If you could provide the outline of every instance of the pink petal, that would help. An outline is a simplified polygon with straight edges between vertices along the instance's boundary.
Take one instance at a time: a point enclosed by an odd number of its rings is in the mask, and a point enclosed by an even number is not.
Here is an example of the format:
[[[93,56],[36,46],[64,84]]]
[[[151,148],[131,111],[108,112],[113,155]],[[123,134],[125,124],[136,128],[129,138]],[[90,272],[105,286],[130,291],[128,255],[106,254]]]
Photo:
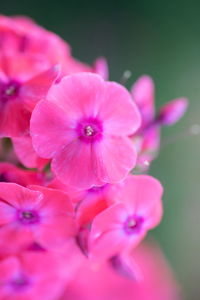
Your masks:
[[[48,159],[44,159],[38,156],[34,149],[32,145],[32,140],[30,136],[28,135],[26,135],[21,137],[12,139],[14,150],[18,158],[23,165],[28,168],[36,168],[41,169],[48,163]]]
[[[10,53],[6,53],[0,54],[0,66],[4,71],[6,75],[10,78],[14,78],[22,82],[26,81],[49,68],[49,62],[40,55],[34,55],[30,53],[28,54],[30,55],[23,55],[25,54],[15,52],[14,55]]]
[[[63,109],[52,102],[48,101],[40,101],[36,106],[32,114],[30,130],[32,138],[33,145],[35,149],[39,156],[46,158],[50,158],[55,155],[56,151],[69,142],[74,139],[75,133],[69,128],[68,115]]]
[[[88,65],[79,61],[78,60],[73,58],[72,56],[68,56],[66,60],[62,66],[63,68],[63,72],[65,75],[69,75],[82,72],[92,72],[92,68]]]
[[[123,225],[127,217],[127,212],[122,204],[116,204],[105,210],[101,213],[96,216],[92,224],[91,231],[89,239],[89,246],[91,257],[95,257],[100,259],[102,258],[106,259],[118,253],[125,245],[127,241],[127,238],[123,230]]]
[[[137,168],[142,172],[146,172],[149,168],[151,163],[157,156],[159,152],[160,146],[160,126],[156,125],[152,125],[141,133],[141,135],[136,135],[135,139],[133,136],[133,143],[137,142],[137,139],[140,139],[140,144],[137,150],[138,154],[137,163],[136,168]]]
[[[0,137],[17,137],[22,135],[28,131],[29,127],[29,123],[31,114],[25,108],[22,103],[19,99],[15,99],[12,101],[10,101],[1,107],[0,114]]]
[[[142,115],[142,120],[144,124],[148,123],[150,121],[154,118],[154,84],[152,78],[146,75],[144,75],[138,79],[132,87],[131,89],[131,93],[133,97],[133,99],[137,105]]]
[[[142,136],[142,147],[141,152],[149,152],[149,155],[153,154],[152,155],[152,156],[158,152],[160,145],[160,126],[153,125],[146,130],[145,130]]]
[[[1,201],[2,199],[0,198],[0,226],[7,224],[11,222],[15,219],[16,213],[16,209],[14,208],[10,205],[2,201]]]
[[[70,185],[67,185],[62,182],[56,177],[55,177],[45,186],[49,187],[47,188],[58,189],[62,191],[66,192],[66,193],[69,197],[73,203],[75,203],[81,201],[86,194],[88,192],[84,190],[81,190]]]
[[[28,206],[30,210],[33,207],[37,207],[37,205],[39,205],[42,200],[42,195],[41,193],[36,191],[32,191],[17,184],[13,183],[0,183],[0,198],[4,200],[10,205],[16,208],[26,208],[26,206]]]
[[[80,226],[83,226],[91,223],[91,222],[94,218],[97,215],[104,210],[109,207],[109,200],[112,201],[109,199],[107,199],[105,195],[101,194],[99,195],[92,195],[94,196],[89,195],[85,196],[82,201],[78,206],[78,208],[76,212],[76,217]]]
[[[8,77],[6,75],[3,70],[0,70],[0,80],[3,82],[7,82],[8,81]]]
[[[132,143],[129,138],[112,136],[105,136],[101,143],[94,144],[94,155],[93,157],[94,171],[99,179],[105,182],[114,183],[118,182],[124,179],[131,170],[135,165],[136,161],[136,152]]]
[[[20,184],[18,185],[26,186],[32,184],[43,184],[44,182],[44,174],[42,173],[38,173],[34,171],[26,170],[21,169],[16,167],[16,166],[9,163],[0,163],[0,175],[1,175],[5,176],[6,182],[10,182]]]
[[[127,216],[128,216],[127,211],[123,203],[118,203],[113,205],[106,209],[95,217],[91,228],[91,240],[95,240],[99,238],[102,234],[110,231],[116,229],[122,229],[122,227],[125,220],[126,222]]]
[[[5,253],[15,253],[21,250],[28,245],[30,245],[34,240],[34,236],[30,226],[20,226],[17,222],[13,222],[11,223],[1,227],[0,230],[0,254]]]
[[[29,110],[32,111],[35,106],[37,102],[45,97],[49,89],[58,76],[59,74],[59,67],[60,66],[56,65],[47,70],[32,78],[28,81],[24,83],[20,89],[20,96],[23,100]]]
[[[104,101],[101,105],[99,115],[103,122],[104,130],[110,134],[117,136],[124,135],[131,135],[137,130],[140,125],[141,120],[139,112],[134,102],[133,102],[129,93],[124,87],[117,83],[113,82],[105,82],[105,95],[103,98]]]
[[[68,76],[64,77],[59,84],[52,86],[47,96],[48,100],[53,102],[64,109],[72,120],[76,121],[83,117],[96,117],[99,109],[100,104],[102,101],[102,95],[104,92],[104,86],[105,84],[102,78],[98,75],[90,73],[81,73]]]
[[[35,231],[35,235],[37,240],[45,247],[52,247],[58,246],[66,242],[66,240],[75,235],[76,231],[76,225],[74,219],[74,213],[73,209],[72,204],[66,193],[58,190],[50,189],[45,187],[39,186],[30,186],[29,188],[33,190],[40,191],[43,195],[43,200],[38,208],[40,211],[41,218],[41,222],[39,230]]]
[[[65,192],[58,190],[56,190],[49,188],[37,185],[30,185],[28,188],[34,191],[38,191],[42,193],[43,195],[43,200],[40,204],[40,208],[45,210],[46,211],[45,215],[50,215],[59,213],[62,215],[63,213],[65,217],[66,216],[68,215],[73,216],[74,212],[72,203],[68,196]]]
[[[182,118],[186,111],[188,107],[188,100],[185,98],[178,98],[167,103],[163,106],[162,106],[158,115],[158,120],[161,125],[165,125],[167,126],[172,125],[179,121]]]
[[[100,260],[105,260],[110,258],[113,256],[118,254],[123,250],[129,245],[129,241],[124,233],[122,229],[115,229],[111,231],[108,231],[104,234],[98,239],[92,243],[90,247],[89,256],[91,259]]]
[[[104,80],[108,80],[109,76],[109,71],[107,61],[104,57],[98,57],[95,61],[93,67],[94,72],[100,75],[101,75]]]
[[[96,177],[95,171],[93,163],[92,150],[92,145],[88,143],[81,142],[81,141],[77,139],[72,142],[64,147],[58,152],[56,154],[52,161],[52,169],[55,173],[59,180],[65,184],[75,186],[81,189],[85,188],[89,188],[94,185],[98,186],[99,185],[103,185],[104,183]]]
[[[163,189],[159,181],[152,177],[147,175],[139,175],[137,176],[131,175],[123,182],[124,186],[122,190],[121,198],[124,204],[127,208],[130,214],[131,215],[135,214],[144,218],[146,228],[152,228],[156,226],[161,220],[162,216],[162,203],[161,198],[163,193]]]
[[[10,279],[19,271],[20,267],[20,263],[18,259],[14,256],[11,256],[6,258],[2,260],[1,259],[0,266],[0,281],[6,281]]]
[[[47,249],[60,247],[64,245],[68,242],[70,238],[75,237],[76,232],[76,228],[74,222],[74,220],[66,215],[64,216],[59,215],[52,217],[48,217],[48,222],[41,224],[39,230],[35,232],[35,237],[39,243]]]

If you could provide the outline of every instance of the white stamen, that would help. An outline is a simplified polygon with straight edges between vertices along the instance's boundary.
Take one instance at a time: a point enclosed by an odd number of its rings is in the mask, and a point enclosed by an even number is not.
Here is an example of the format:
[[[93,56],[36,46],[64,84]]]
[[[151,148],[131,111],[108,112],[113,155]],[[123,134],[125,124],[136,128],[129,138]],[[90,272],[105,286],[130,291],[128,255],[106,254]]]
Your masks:
[[[92,136],[94,134],[94,130],[93,129],[90,125],[86,127],[85,130],[85,134],[88,136]]]
[[[13,86],[12,86],[8,87],[8,88],[5,93],[6,93],[7,96],[9,96],[13,95],[15,91],[15,87]]]
[[[128,227],[131,228],[135,226],[136,225],[136,221],[133,219],[131,219],[128,224]]]

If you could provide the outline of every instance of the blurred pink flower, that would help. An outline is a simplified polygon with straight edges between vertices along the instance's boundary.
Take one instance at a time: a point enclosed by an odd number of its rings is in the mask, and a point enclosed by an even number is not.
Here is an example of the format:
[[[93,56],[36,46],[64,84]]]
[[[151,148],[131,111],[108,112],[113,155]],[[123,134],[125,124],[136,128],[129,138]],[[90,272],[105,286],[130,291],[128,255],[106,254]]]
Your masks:
[[[103,258],[104,259],[119,253],[125,249],[135,247],[144,237],[148,231],[158,225],[162,216],[162,203],[161,199],[163,191],[160,182],[152,177],[145,175],[134,176],[129,175],[125,181],[121,193],[121,202],[114,204],[96,216],[93,221],[89,238],[89,254],[91,258],[99,259]]]
[[[90,188],[93,186],[101,186],[108,182],[113,183],[117,182],[125,178],[128,173],[135,165],[136,155],[134,148],[128,136],[136,130],[140,123],[140,115],[127,90],[119,84],[112,82],[105,82],[100,76],[89,73],[82,73],[63,78],[60,83],[52,86],[45,100],[40,102],[36,107],[33,112],[31,120],[31,134],[34,148],[38,155],[48,159],[52,158],[52,169],[55,173],[60,181],[67,185],[71,185],[80,188]]]
[[[131,93],[134,101],[138,107],[142,117],[142,122],[140,127],[138,130],[146,128],[154,119],[155,112],[154,93],[154,84],[152,79],[148,76],[144,75],[138,79],[132,87],[131,89]]]
[[[13,183],[0,183],[0,226],[1,224],[0,236],[1,252],[5,253],[11,251],[16,251],[24,247],[32,242],[36,242],[45,248],[53,248],[63,244],[72,236],[75,234],[76,227],[73,218],[73,209],[71,203],[66,194],[60,191],[49,189],[39,186],[31,186],[29,189]]]
[[[85,259],[84,263],[81,265],[74,279],[69,282],[67,286],[64,295],[58,300],[134,300],[147,300],[151,299],[156,300],[181,300],[180,291],[178,285],[175,280],[172,272],[158,246],[152,243],[144,243],[140,245],[130,253],[130,267],[133,267],[134,274],[135,276],[131,278],[119,273],[114,264],[108,261],[102,264],[94,264]]]
[[[31,68],[35,67],[39,68],[38,73],[56,64],[61,64],[62,74],[65,75],[82,72],[94,72],[100,74],[104,79],[108,79],[108,69],[106,60],[100,57],[95,61],[93,66],[90,66],[77,60],[72,57],[70,46],[62,39],[57,35],[36,24],[33,20],[27,17],[21,16],[7,17],[0,14],[0,39],[1,43],[0,50],[4,55],[8,54],[10,59],[18,57],[23,62],[26,57],[35,59],[35,64],[30,65]]]
[[[151,161],[155,159],[158,154],[160,146],[160,132],[161,126],[172,125],[179,121],[179,119],[183,116],[187,109],[188,104],[188,100],[185,98],[179,98],[171,101],[166,104],[162,107],[157,115],[155,115],[155,107],[154,94],[155,92],[154,83],[151,77],[144,75],[139,78],[131,88],[131,93],[134,100],[138,107],[142,117],[142,121],[141,126],[138,130],[132,137],[135,144],[136,142],[138,155],[137,166],[140,171],[147,171],[150,165]]]
[[[40,252],[29,251],[20,253],[16,256],[8,256],[0,260],[0,300],[9,300],[13,299],[18,300],[53,300],[57,299],[62,293],[67,281],[66,279],[67,277],[68,271],[66,268],[66,264],[62,264],[65,256],[60,256],[60,258],[53,253],[49,252]],[[68,252],[67,252],[69,257],[72,255]],[[65,277],[63,270],[65,266]],[[73,269],[70,267],[71,271]]]
[[[20,76],[13,79],[12,75],[9,77],[2,72],[0,72],[0,137],[17,137],[29,132],[29,125],[31,113],[36,103],[43,98],[46,94],[48,90],[56,78],[58,74],[58,67],[53,67],[46,71],[27,81],[23,82],[21,81]]]
[[[185,113],[188,107],[188,100],[185,98],[178,98],[180,99],[176,99],[169,102],[163,106],[161,108],[158,114],[158,118],[157,116],[158,121],[161,125],[166,126],[172,125],[179,121],[179,120]]]
[[[65,63],[66,59],[70,54],[70,49],[69,45],[65,42],[57,35],[43,28],[35,23],[34,21],[27,17],[19,16],[12,17],[8,17],[1,15],[0,18],[0,35],[2,43],[0,49],[2,53],[15,56],[18,55],[23,58],[26,56],[30,57],[31,56],[37,58],[42,62],[46,64],[46,68],[48,68],[55,64],[61,63],[59,64]]]

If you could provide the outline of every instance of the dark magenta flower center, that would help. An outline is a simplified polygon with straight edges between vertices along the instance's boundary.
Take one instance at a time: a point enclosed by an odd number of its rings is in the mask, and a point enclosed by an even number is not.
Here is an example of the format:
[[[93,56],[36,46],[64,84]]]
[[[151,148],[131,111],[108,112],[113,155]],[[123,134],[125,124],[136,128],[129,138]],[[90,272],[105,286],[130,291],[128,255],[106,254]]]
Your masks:
[[[141,230],[143,226],[144,219],[140,216],[132,215],[134,216],[129,216],[126,221],[124,225],[124,229],[127,234],[132,234],[139,233]]]
[[[19,291],[23,290],[28,287],[30,283],[27,277],[23,275],[21,275],[13,279],[10,283],[10,284],[15,291]]]
[[[39,216],[37,212],[33,210],[26,210],[22,211],[18,211],[18,220],[24,225],[26,225],[35,224],[39,222]]]
[[[78,124],[77,128],[76,128],[78,136],[81,140],[88,143],[96,141],[101,139],[102,137],[103,129],[102,122],[95,118],[90,118],[82,120],[81,120]]]
[[[20,85],[20,83],[14,80],[9,80],[11,81],[5,82],[7,83],[0,81],[0,102],[7,102],[9,100],[16,98],[18,96]]]

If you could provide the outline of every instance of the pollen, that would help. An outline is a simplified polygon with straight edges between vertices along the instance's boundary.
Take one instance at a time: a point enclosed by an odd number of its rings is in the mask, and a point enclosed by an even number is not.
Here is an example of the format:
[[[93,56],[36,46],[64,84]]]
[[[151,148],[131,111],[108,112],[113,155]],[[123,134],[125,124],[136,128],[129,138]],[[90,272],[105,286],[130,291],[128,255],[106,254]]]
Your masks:
[[[130,229],[133,229],[137,224],[137,223],[134,219],[130,219],[130,220],[127,225]]]
[[[15,94],[16,88],[13,84],[12,86],[8,87],[5,92],[5,93],[7,96],[11,96],[11,95]]]
[[[21,224],[25,225],[34,224],[39,222],[39,216],[37,212],[35,211],[29,210],[25,210],[23,211],[19,211],[18,214],[18,218]]]
[[[142,217],[138,216],[129,216],[126,221],[124,225],[124,229],[127,234],[134,234],[138,233],[142,229],[144,220],[143,219]]]
[[[85,127],[85,132],[86,136],[93,136],[95,132],[93,128],[91,128],[93,127],[89,125]]]

